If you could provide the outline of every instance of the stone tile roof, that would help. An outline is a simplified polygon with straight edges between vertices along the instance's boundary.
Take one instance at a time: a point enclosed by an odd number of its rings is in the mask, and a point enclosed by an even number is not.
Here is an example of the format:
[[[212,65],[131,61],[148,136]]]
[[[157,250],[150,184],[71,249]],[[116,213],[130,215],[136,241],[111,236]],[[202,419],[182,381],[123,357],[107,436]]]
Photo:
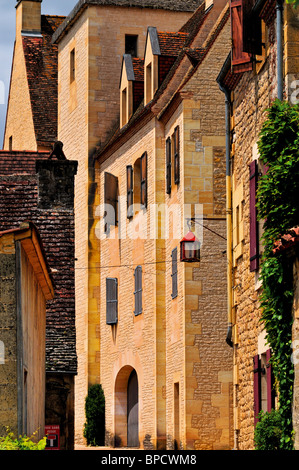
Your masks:
[[[133,58],[132,61],[134,73],[135,81],[144,81],[144,59],[137,58]]]
[[[29,220],[36,225],[41,237],[55,286],[55,298],[47,303],[46,344],[46,371],[77,373],[75,318],[74,265],[74,213],[68,210],[60,211],[40,209],[38,205],[38,184],[36,172],[36,161],[48,159],[49,152],[2,151],[0,153],[0,231],[19,227],[22,222]]]
[[[158,32],[158,37],[161,55],[172,56],[178,56],[187,39],[189,35],[187,32]]]
[[[194,12],[196,9],[204,0],[79,0],[74,8],[67,17],[63,24],[57,30],[53,37],[53,41],[56,42],[67,32],[74,22],[88,6],[107,6],[126,7],[149,8],[161,9],[173,11],[177,11]]]
[[[42,37],[23,36],[23,47],[32,109],[34,126],[37,143],[50,148],[57,137],[57,110],[58,94],[57,87],[58,65],[58,56],[57,45],[51,43],[53,33],[64,20],[65,16],[57,16],[41,15]]]
[[[272,253],[276,254],[289,250],[297,245],[298,248],[299,244],[299,227],[294,227],[289,230],[276,242]]]

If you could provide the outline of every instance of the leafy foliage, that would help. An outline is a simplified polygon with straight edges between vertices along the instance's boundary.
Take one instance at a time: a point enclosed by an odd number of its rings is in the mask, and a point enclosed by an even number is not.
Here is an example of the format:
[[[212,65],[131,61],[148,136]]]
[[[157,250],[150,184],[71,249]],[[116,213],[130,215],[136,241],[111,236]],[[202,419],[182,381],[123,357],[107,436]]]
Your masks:
[[[281,440],[282,432],[282,421],[280,413],[273,409],[270,413],[261,411],[259,414],[259,420],[256,426],[255,431],[254,439],[255,445],[255,450],[282,450]]]
[[[294,7],[297,7],[299,4],[299,0],[286,0],[286,3],[294,5]]]
[[[86,438],[87,444],[93,446],[97,446],[104,445],[105,437],[105,399],[103,391],[101,385],[97,384],[90,386],[88,392],[85,402],[85,407],[86,421],[84,427],[84,437]]]
[[[288,265],[289,261],[281,254],[273,254],[274,243],[291,228],[299,224],[299,206],[298,201],[299,179],[299,106],[276,100],[268,111],[268,117],[262,129],[258,145],[261,160],[268,168],[267,173],[260,178],[257,196],[257,206],[259,219],[264,221],[263,243],[264,247],[261,266],[261,278],[263,287],[260,299],[262,311],[262,321],[264,322],[268,341],[273,353],[272,359],[273,371],[278,385],[279,399],[279,410],[282,420],[282,434],[281,439],[285,450],[293,447],[292,436],[292,399],[294,370],[291,358],[293,289],[292,280],[292,268]]]
[[[18,438],[17,439],[11,431],[7,428],[7,435],[4,437],[0,437],[0,450],[45,450],[46,444],[46,437],[37,442],[35,440],[35,433],[30,437],[25,435]]]

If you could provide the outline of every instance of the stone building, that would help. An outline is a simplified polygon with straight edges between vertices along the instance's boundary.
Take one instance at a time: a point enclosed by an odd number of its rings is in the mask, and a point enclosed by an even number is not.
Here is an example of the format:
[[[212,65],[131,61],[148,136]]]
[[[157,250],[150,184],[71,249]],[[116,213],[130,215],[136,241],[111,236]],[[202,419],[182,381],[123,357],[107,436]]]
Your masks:
[[[90,352],[97,360],[94,369],[98,381],[102,384],[106,399],[106,445],[135,446],[145,449],[232,449],[232,353],[226,342],[226,255],[225,172],[225,111],[221,93],[216,81],[219,64],[226,57],[230,42],[229,8],[226,1],[202,3],[188,21],[179,29],[171,31],[149,25],[144,50],[144,56],[137,59],[128,54],[123,56],[119,85],[120,122],[109,139],[98,151],[95,158],[95,180],[97,188],[94,201],[94,221],[91,231],[97,256],[92,265],[92,275],[97,286],[92,298],[98,314],[92,320],[97,339],[90,345]],[[189,231],[201,241],[200,259],[191,264],[180,261],[180,241]]]
[[[61,444],[61,449],[72,449],[74,445],[74,377],[77,371],[75,320],[74,271],[74,179],[77,169],[77,162],[66,160],[57,160],[48,152],[9,151],[1,150],[0,155],[0,231],[14,229],[27,220],[33,222],[38,229],[42,239],[55,288],[55,298],[47,302],[46,319],[46,353],[43,357],[46,369],[46,400],[45,423],[60,426]]]
[[[257,143],[262,125],[266,117],[265,111],[277,97],[291,102],[299,71],[298,65],[299,25],[298,9],[275,0],[267,0],[255,2],[240,2],[231,0],[232,48],[217,79],[220,86],[225,95],[227,111],[227,207],[228,221],[227,238],[229,299],[228,304],[228,343],[232,345],[234,354],[234,448],[239,449],[253,449],[254,429],[258,412],[262,409],[266,411],[275,407],[271,369],[269,365],[270,350],[265,341],[265,331],[260,321],[259,294],[261,287],[259,277],[260,267],[262,224],[256,221],[255,196],[259,175],[265,171],[259,160]]]
[[[88,385],[101,381],[99,365],[100,357],[99,305],[100,279],[97,269],[100,261],[97,245],[91,229],[94,223],[94,201],[96,197],[96,187],[93,158],[95,151],[106,142],[114,128],[119,126],[120,107],[119,84],[123,55],[127,52],[138,58],[143,59],[148,26],[154,26],[159,30],[178,31],[188,20],[200,2],[199,0],[177,1],[135,0],[128,2],[121,0],[80,0],[65,20],[57,29],[52,38],[52,43],[58,46],[58,139],[64,142],[65,153],[79,162],[76,183],[75,212],[76,216],[76,315],[78,370],[76,381],[76,401],[75,405],[76,441],[82,443],[85,418],[84,402],[88,391]]]
[[[0,434],[5,436],[7,426],[17,436],[24,434],[31,436],[34,432],[40,440],[44,435],[45,421],[45,362],[46,322],[46,302],[52,300],[54,296],[54,289],[51,273],[39,234],[32,223],[23,223],[20,227],[0,232],[0,340],[2,347],[0,366]]]

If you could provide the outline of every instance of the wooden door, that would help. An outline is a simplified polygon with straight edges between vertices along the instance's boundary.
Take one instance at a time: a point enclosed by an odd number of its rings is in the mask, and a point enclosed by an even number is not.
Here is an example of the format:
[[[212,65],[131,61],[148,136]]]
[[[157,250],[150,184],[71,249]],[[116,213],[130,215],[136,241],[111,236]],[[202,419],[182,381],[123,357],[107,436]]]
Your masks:
[[[130,376],[128,381],[127,396],[127,443],[128,447],[139,447],[139,437],[138,414],[138,381],[136,372],[133,370]]]

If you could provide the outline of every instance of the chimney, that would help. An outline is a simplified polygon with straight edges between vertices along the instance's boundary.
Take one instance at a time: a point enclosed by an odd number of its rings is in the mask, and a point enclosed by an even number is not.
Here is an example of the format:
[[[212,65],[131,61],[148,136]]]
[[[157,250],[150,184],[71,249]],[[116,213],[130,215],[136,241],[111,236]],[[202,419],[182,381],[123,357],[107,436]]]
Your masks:
[[[73,211],[74,207],[74,179],[77,172],[78,162],[67,160],[62,150],[62,143],[58,142],[54,147],[53,152],[47,160],[36,160],[36,171],[38,178],[38,207],[41,209],[48,209],[57,211],[62,210]],[[52,159],[56,156],[57,160]]]
[[[17,0],[16,11],[16,27],[17,35],[22,34],[35,36],[39,36],[41,33],[41,6],[42,0]]]

